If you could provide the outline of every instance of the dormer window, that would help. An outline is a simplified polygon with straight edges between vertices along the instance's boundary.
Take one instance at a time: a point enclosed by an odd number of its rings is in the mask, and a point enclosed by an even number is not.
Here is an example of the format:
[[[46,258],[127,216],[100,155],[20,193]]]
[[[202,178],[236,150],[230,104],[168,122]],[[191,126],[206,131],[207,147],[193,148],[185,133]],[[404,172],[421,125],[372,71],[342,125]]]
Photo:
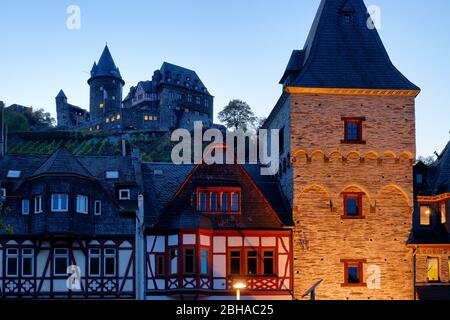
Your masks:
[[[130,200],[130,189],[120,189],[119,192],[119,200]]]
[[[343,20],[344,24],[352,24],[352,21],[353,17],[352,13],[343,13]]]
[[[241,193],[240,188],[218,187],[209,187],[205,188],[198,188],[197,193],[197,210],[204,213],[216,214],[233,213],[239,213],[241,210]]]

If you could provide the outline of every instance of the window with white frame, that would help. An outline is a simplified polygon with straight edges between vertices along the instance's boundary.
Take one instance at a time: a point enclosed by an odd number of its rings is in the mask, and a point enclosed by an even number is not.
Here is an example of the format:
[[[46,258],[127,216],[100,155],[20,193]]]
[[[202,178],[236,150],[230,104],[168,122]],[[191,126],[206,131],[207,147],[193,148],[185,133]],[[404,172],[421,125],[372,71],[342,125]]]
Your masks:
[[[37,213],[42,213],[43,211],[43,205],[42,201],[43,199],[42,195],[38,195],[34,197],[34,212]]]
[[[130,189],[120,189],[119,192],[119,200],[130,200]]]
[[[22,199],[22,215],[29,215],[30,211],[30,206],[29,199]]]
[[[117,250],[108,248],[104,250],[104,275],[108,277],[112,277],[116,275],[116,251]]]
[[[68,210],[68,194],[52,194],[51,197],[51,211],[54,212],[67,212]]]
[[[54,251],[53,267],[54,275],[57,276],[66,276],[67,274],[67,269],[69,265],[69,250],[65,248],[55,248]]]
[[[77,195],[76,200],[76,211],[77,213],[88,214],[88,196],[84,195]]]
[[[18,268],[19,250],[15,248],[10,248],[12,249],[6,249],[6,275],[9,277],[17,277],[18,275]]]
[[[88,267],[89,276],[100,276],[101,256],[101,250],[96,248],[91,248],[93,249],[89,249],[89,263]]]
[[[101,215],[102,209],[102,201],[100,200],[96,200],[94,203],[94,214],[97,215]]]
[[[23,248],[22,251],[22,276],[27,277],[33,277],[34,275],[34,249],[30,248]]]

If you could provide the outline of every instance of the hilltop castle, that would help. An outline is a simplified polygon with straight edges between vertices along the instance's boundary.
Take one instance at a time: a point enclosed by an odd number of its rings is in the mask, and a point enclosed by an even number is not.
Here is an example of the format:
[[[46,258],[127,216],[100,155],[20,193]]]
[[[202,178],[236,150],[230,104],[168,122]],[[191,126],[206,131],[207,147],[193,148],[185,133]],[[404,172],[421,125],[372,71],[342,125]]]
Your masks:
[[[166,132],[178,128],[192,129],[194,121],[202,121],[205,127],[211,127],[213,123],[213,97],[199,78],[195,71],[164,62],[161,68],[155,71],[150,81],[142,81],[132,88],[124,100],[122,95],[125,82],[111,55],[109,48],[106,45],[98,62],[93,65],[88,82],[90,89],[90,98],[89,111],[69,103],[65,94],[62,89],[56,97],[57,122],[59,128],[68,130],[85,129],[90,131],[109,130],[147,130],[157,132]]]

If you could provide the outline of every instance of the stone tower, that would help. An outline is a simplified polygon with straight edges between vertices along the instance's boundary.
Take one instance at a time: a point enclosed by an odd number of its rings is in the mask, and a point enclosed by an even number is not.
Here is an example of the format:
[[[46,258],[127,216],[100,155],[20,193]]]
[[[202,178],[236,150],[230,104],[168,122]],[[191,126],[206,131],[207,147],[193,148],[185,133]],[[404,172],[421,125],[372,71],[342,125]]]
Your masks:
[[[376,29],[370,27],[371,21],[363,0],[322,0],[304,49],[294,51],[281,81],[284,92],[264,127],[283,129],[285,139],[280,139],[282,144],[280,180],[284,191],[292,206],[295,225],[294,248],[294,283],[297,299],[319,280],[324,280],[316,289],[316,299],[413,299],[413,286],[412,255],[406,245],[412,225],[413,195],[412,167],[415,159],[415,98],[421,91],[400,73],[391,62]]]
[[[98,63],[94,63],[91,72],[91,76],[88,82],[90,89],[90,114],[92,123],[101,125],[105,123],[105,119],[112,119],[119,120],[121,110],[122,94],[124,82],[118,69],[115,64],[108,47],[106,45]]]
[[[61,90],[55,98],[56,103],[57,119],[57,123],[58,127],[64,127],[69,125],[69,112],[67,106],[67,98],[63,90]]]

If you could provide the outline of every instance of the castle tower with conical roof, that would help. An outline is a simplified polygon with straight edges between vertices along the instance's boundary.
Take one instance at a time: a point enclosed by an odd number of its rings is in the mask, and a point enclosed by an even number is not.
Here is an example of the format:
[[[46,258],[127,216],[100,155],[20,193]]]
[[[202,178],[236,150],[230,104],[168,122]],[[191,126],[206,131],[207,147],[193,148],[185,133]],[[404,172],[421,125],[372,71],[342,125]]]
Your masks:
[[[124,82],[121,76],[119,69],[117,68],[107,45],[106,45],[98,63],[94,63],[91,72],[91,76],[88,82],[90,89],[90,110],[91,122],[99,128],[103,128],[103,126],[111,127],[113,124],[116,129],[120,125],[122,94]]]

